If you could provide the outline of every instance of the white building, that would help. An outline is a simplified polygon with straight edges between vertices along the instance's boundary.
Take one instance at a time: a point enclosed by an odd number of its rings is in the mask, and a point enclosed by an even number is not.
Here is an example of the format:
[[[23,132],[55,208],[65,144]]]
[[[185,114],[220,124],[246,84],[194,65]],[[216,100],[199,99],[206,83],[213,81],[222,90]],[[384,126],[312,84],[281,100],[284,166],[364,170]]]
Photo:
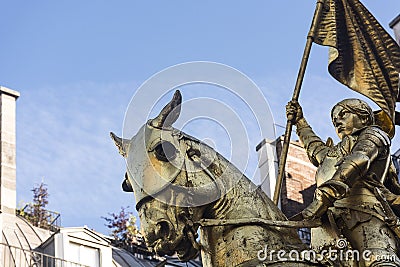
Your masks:
[[[264,139],[257,145],[256,150],[258,154],[258,166],[260,170],[261,179],[261,183],[260,185],[261,189],[265,192],[268,197],[272,199],[274,193],[277,175],[278,175],[278,166],[277,143],[279,139],[273,140]]]

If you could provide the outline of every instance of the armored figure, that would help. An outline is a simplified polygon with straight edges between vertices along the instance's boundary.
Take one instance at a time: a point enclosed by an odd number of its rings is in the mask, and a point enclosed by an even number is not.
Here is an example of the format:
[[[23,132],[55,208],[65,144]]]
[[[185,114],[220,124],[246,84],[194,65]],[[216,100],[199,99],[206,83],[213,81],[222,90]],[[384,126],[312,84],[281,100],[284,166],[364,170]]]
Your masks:
[[[398,201],[397,195],[393,193],[393,186],[398,186],[390,157],[390,138],[380,127],[375,125],[374,114],[368,104],[358,99],[346,99],[335,105],[330,114],[337,134],[341,140],[336,146],[330,138],[325,143],[317,136],[304,118],[301,106],[296,102],[290,102],[287,106],[287,116],[295,122],[297,133],[302,142],[312,164],[318,167],[315,179],[317,186],[312,203],[294,219],[321,219],[324,225],[320,228],[313,229],[312,236],[312,244],[313,248],[329,246],[329,240],[341,237],[346,238],[350,248],[358,251],[362,256],[364,251],[368,251],[368,258],[361,257],[350,266],[400,266],[400,261],[398,257],[398,237],[394,228],[387,223],[387,211],[377,193],[381,191],[391,205],[396,205]],[[391,187],[387,184],[396,184]]]

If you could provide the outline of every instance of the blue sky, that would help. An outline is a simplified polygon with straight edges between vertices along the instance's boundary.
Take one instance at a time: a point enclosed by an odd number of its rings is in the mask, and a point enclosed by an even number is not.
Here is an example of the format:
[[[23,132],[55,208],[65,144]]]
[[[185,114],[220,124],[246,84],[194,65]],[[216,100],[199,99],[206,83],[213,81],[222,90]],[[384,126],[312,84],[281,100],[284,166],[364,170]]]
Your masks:
[[[1,1],[2,19],[0,26],[0,84],[20,92],[21,96],[17,103],[17,185],[18,201],[30,202],[32,196],[30,189],[43,180],[48,185],[50,196],[50,209],[61,212],[63,226],[88,226],[102,232],[108,232],[101,217],[118,210],[122,206],[134,206],[133,196],[119,190],[125,169],[125,164],[108,136],[109,130],[121,134],[125,111],[136,89],[152,75],[172,65],[197,60],[219,62],[233,67],[244,73],[260,87],[269,103],[277,124],[285,125],[284,105],[291,97],[307,33],[316,1],[196,1],[74,1]],[[335,135],[329,119],[330,109],[334,103],[343,98],[355,95],[332,79],[326,71],[327,49],[314,46],[300,99],[307,117],[315,130],[324,138]],[[388,23],[400,13],[400,2],[396,0],[367,0],[362,1],[392,35]],[[202,96],[203,89],[197,86],[182,89],[183,97]],[[258,141],[254,139],[247,149],[252,153],[250,165],[256,166],[255,145]],[[205,135],[200,127],[193,127],[192,134],[199,136]],[[400,143],[397,136],[393,142],[393,148],[400,148]],[[224,95],[216,94],[215,98],[224,101]],[[161,99],[160,107],[168,100],[168,96]],[[204,94],[213,95],[209,88],[204,90]],[[138,118],[138,128],[143,121],[147,118]],[[283,130],[278,127],[277,134]]]

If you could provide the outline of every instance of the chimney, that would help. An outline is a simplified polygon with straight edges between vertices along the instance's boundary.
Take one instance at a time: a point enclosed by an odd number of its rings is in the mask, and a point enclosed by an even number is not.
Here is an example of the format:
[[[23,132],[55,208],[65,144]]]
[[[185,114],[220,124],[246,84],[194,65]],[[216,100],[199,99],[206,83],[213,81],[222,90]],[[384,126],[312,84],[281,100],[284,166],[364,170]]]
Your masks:
[[[0,175],[0,211],[4,214],[15,214],[16,206],[16,99],[20,96],[19,92],[0,86],[0,152],[1,156]]]
[[[278,172],[278,162],[277,149],[276,144],[282,139],[278,138],[277,140],[272,140],[264,139],[257,145],[256,150],[258,154],[258,160],[259,162],[258,166],[260,170],[261,180],[262,181],[261,185],[261,189],[266,193],[268,197],[272,199],[275,188],[276,180]]]
[[[396,18],[391,21],[389,25],[393,30],[395,35],[395,39],[400,46],[400,16],[399,14]]]

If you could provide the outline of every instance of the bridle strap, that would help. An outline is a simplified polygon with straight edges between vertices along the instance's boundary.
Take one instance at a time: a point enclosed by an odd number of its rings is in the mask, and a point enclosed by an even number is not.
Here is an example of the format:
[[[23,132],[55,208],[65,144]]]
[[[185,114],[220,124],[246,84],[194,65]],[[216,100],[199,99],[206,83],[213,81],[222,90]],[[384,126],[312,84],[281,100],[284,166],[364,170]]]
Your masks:
[[[203,219],[194,223],[202,227],[228,226],[254,225],[271,226],[275,227],[296,228],[315,228],[321,226],[322,224],[320,220],[314,220],[292,221],[282,221],[270,220],[259,218],[245,218],[241,219]]]
[[[187,184],[189,184],[189,181],[196,178],[194,178],[196,171],[190,170],[189,167],[190,166],[189,161],[190,161],[198,166],[201,170],[203,172],[210,178],[212,182],[219,191],[219,195],[218,199],[226,192],[224,184],[222,183],[220,178],[215,176],[208,168],[210,164],[207,164],[200,156],[195,153],[191,154],[190,152],[193,148],[192,145],[186,142],[182,142],[186,144],[185,145],[186,154],[185,161],[185,167],[187,174]]]

